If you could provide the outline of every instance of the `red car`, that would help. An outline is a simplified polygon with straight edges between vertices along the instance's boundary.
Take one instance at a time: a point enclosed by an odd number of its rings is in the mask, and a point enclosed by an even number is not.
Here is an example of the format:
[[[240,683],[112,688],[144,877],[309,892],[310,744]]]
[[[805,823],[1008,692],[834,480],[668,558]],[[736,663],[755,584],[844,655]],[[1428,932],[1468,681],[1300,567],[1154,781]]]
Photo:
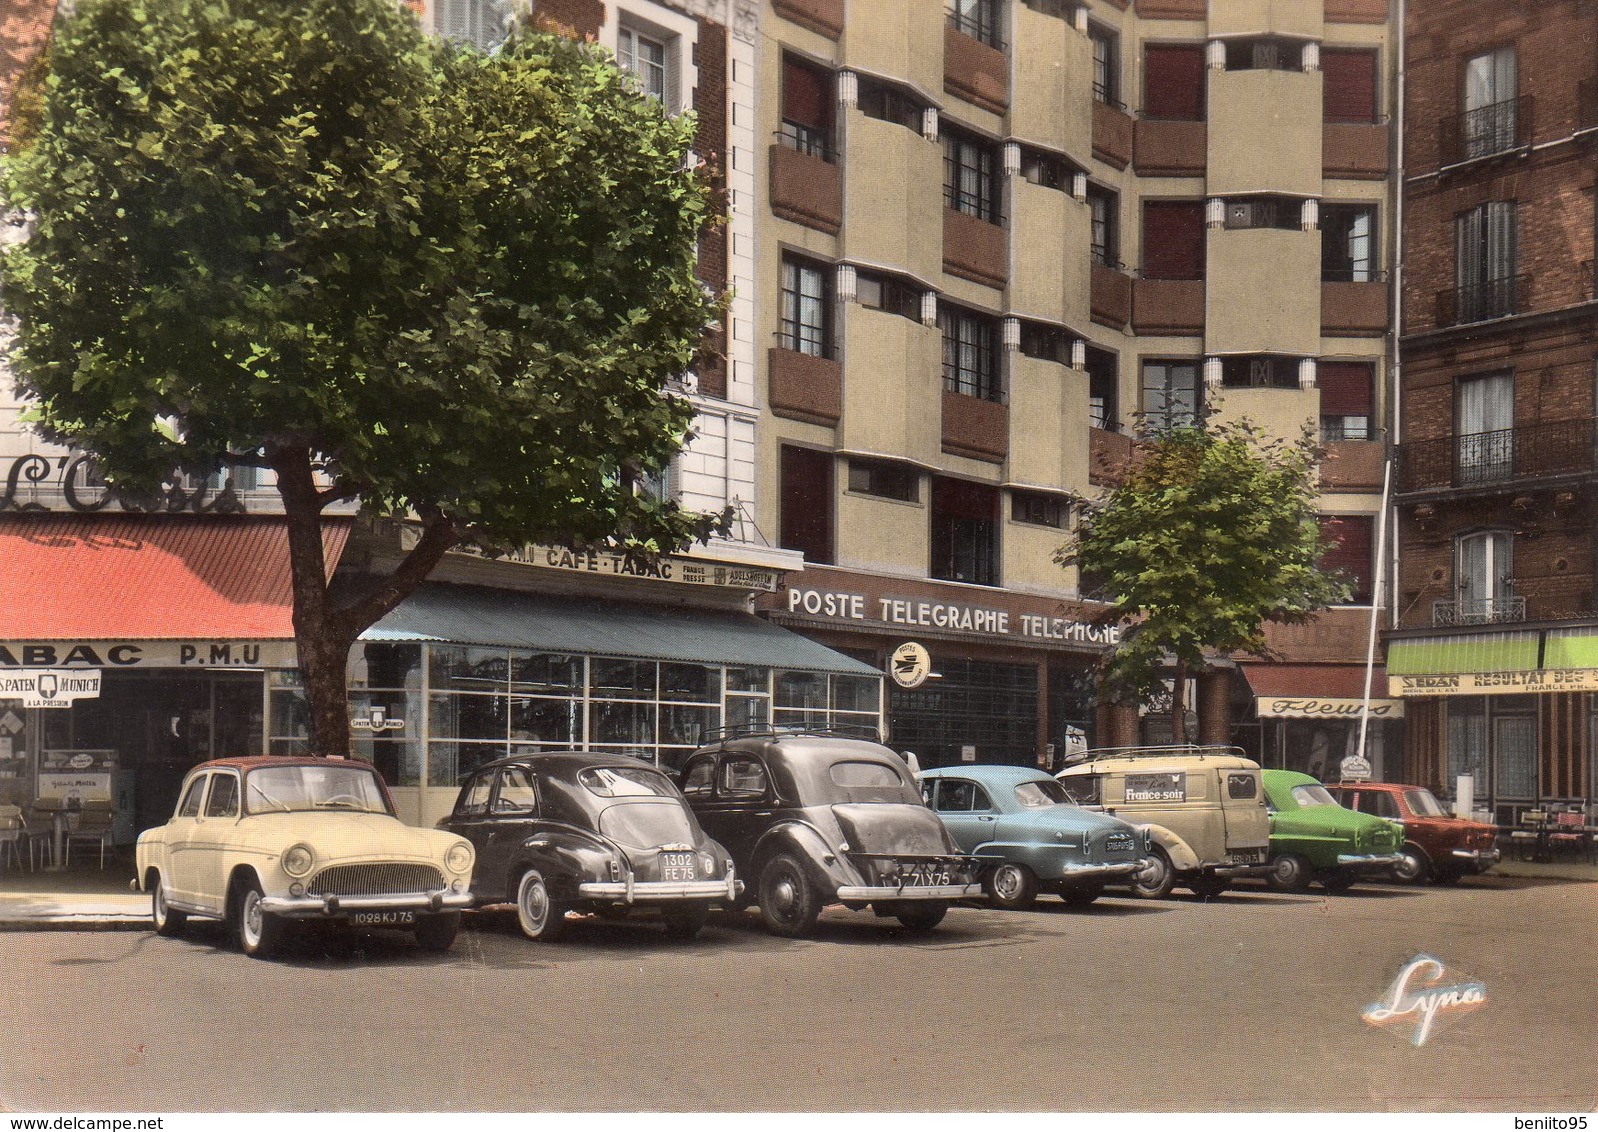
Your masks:
[[[1342,806],[1399,822],[1404,830],[1403,860],[1392,868],[1393,878],[1403,883],[1453,883],[1463,875],[1484,873],[1500,860],[1494,825],[1451,816],[1430,790],[1420,786],[1378,782],[1345,782],[1326,786]]]

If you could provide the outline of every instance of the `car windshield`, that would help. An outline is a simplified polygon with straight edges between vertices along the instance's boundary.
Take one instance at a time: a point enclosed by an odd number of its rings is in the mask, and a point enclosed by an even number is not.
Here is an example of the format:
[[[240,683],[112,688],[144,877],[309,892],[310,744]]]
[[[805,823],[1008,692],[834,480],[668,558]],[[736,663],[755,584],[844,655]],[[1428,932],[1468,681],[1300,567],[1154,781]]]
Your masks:
[[[363,766],[331,763],[326,766],[295,765],[254,769],[247,774],[245,791],[246,811],[252,814],[319,810],[364,812],[386,814],[391,813],[386,798],[374,773]]]
[[[1329,792],[1320,783],[1299,785],[1292,788],[1291,793],[1300,806],[1334,806],[1338,804]]]
[[[624,846],[631,848],[649,848],[677,844],[693,846],[697,841],[688,810],[680,803],[657,801],[627,801],[608,806],[600,813],[599,832]]]
[[[1015,797],[1022,806],[1028,808],[1040,808],[1058,804],[1068,804],[1073,800],[1058,780],[1048,778],[1018,783],[1014,789]]]
[[[1404,795],[1410,809],[1418,816],[1431,818],[1447,816],[1447,812],[1430,790],[1423,788],[1416,788],[1405,791]]]
[[[638,797],[676,798],[677,792],[666,777],[653,769],[641,767],[595,767],[583,769],[578,775],[579,781],[592,793],[602,798]]]

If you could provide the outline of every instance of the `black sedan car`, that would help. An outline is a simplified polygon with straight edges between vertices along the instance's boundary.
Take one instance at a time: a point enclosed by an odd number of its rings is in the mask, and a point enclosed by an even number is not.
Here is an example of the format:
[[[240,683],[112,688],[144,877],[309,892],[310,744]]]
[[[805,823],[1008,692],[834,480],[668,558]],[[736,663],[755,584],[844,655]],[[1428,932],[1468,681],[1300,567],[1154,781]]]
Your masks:
[[[676,787],[663,773],[636,759],[586,752],[547,752],[496,760],[466,778],[452,812],[437,825],[470,840],[477,853],[471,888],[479,906],[514,902],[520,930],[532,940],[551,941],[563,932],[568,911],[627,912],[639,908],[657,911],[671,934],[689,939],[701,929],[712,903],[734,903],[741,889],[728,853],[704,833]]]
[[[783,937],[807,934],[825,905],[835,903],[894,917],[911,930],[928,931],[941,921],[951,900],[981,895],[977,858],[962,855],[936,815],[926,807],[904,761],[878,743],[826,732],[777,730],[731,736],[691,754],[680,776],[684,794],[704,828],[731,852],[740,872],[755,888],[744,896],[758,904],[767,929]]]

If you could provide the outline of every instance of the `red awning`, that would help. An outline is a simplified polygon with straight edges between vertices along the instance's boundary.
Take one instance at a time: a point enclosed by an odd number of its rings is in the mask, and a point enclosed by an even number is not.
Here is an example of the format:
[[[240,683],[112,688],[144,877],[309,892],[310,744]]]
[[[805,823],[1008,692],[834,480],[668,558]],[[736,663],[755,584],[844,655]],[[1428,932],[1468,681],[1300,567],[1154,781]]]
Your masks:
[[[1365,669],[1364,664],[1280,664],[1249,663],[1240,665],[1254,694],[1260,697],[1312,697],[1322,699],[1360,699],[1364,697]],[[1384,698],[1388,693],[1384,666],[1378,664],[1374,669],[1371,686],[1373,698]]]
[[[0,638],[17,641],[139,639],[293,639],[291,588],[286,523],[282,518],[75,515],[14,516],[0,522]],[[351,523],[339,519],[323,523],[324,554],[331,574],[347,542]]]

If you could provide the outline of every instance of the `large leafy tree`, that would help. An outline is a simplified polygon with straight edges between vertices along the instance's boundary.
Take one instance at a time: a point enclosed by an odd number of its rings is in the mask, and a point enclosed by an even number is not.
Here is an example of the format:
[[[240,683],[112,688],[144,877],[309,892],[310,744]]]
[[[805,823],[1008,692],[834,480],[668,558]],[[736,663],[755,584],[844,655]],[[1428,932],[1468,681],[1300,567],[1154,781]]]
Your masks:
[[[1112,690],[1145,696],[1157,689],[1174,664],[1176,694],[1171,705],[1174,741],[1187,742],[1181,690],[1189,673],[1204,666],[1206,653],[1269,655],[1264,627],[1267,622],[1305,623],[1327,605],[1346,598],[1349,590],[1341,578],[1317,567],[1325,551],[1316,515],[1316,451],[1308,434],[1294,440],[1270,439],[1245,421],[1151,432],[1139,438],[1124,481],[1100,500],[1089,502],[1074,535],[1056,556],[1060,565],[1077,565],[1108,605],[1103,620],[1129,624],[1106,672]]]
[[[176,469],[210,472],[237,458],[273,468],[287,517],[294,584],[294,626],[318,752],[346,753],[345,658],[357,635],[413,591],[450,548],[467,544],[491,550],[533,542],[612,545],[645,557],[706,537],[724,518],[686,512],[635,487],[667,464],[686,439],[692,409],[664,391],[667,379],[684,372],[718,303],[694,276],[696,238],[711,216],[708,189],[691,169],[692,120],[669,117],[591,47],[522,30],[492,56],[429,39],[394,0],[86,0],[57,42],[38,126],[5,171],[9,203],[32,214],[34,230],[3,262],[4,302],[18,323],[13,363],[42,433],[90,452],[110,484],[129,494],[152,490]],[[398,568],[362,593],[330,593],[320,529],[326,507],[357,497],[370,514],[408,522],[416,534]]]

